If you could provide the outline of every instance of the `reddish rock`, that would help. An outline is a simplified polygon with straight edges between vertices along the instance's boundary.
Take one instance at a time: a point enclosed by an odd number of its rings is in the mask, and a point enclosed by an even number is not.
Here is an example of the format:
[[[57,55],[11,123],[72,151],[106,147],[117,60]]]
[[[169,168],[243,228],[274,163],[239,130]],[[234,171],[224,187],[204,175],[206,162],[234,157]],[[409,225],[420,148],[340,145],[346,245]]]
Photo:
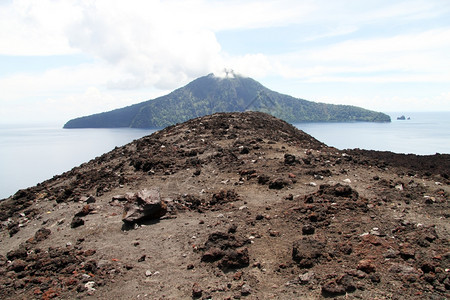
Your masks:
[[[358,262],[357,269],[369,274],[370,273],[372,273],[376,271],[376,269],[375,265],[372,260],[368,259],[363,259]]]
[[[415,257],[415,249],[408,243],[403,243],[400,247],[399,252],[400,250],[400,255],[404,260],[410,259]]]
[[[233,279],[236,280],[240,280],[243,274],[243,272],[241,271],[236,272],[233,276]]]
[[[242,248],[240,249],[228,251],[220,262],[219,267],[223,269],[233,269],[245,267],[249,265],[249,256],[248,249],[246,248]]]
[[[369,243],[373,245],[378,246],[382,244],[382,239],[379,237],[371,234],[367,234],[362,237],[362,240],[367,243]]]
[[[225,255],[224,251],[218,248],[210,248],[210,249],[206,251],[203,255],[201,259],[201,261],[208,262],[213,262],[219,260]]]
[[[84,205],[82,209],[77,213],[74,215],[77,217],[82,217],[87,215],[93,211],[93,207],[92,209],[89,204],[85,204],[87,205]]]
[[[356,287],[351,276],[346,274],[342,275],[341,275],[334,279],[328,281],[324,284],[322,286],[322,295],[326,297],[333,297],[341,295],[344,295],[349,292],[354,292],[356,289]]]

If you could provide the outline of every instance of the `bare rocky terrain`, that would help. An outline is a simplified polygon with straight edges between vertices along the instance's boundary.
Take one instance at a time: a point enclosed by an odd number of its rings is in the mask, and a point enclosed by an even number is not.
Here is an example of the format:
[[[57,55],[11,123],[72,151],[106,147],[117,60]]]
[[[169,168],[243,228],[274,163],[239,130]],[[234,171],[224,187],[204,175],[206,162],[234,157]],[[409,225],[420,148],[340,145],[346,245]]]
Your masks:
[[[417,156],[354,149],[342,151],[325,145],[287,123],[263,113],[248,112],[215,114],[172,126],[107,153],[67,172],[0,201],[0,299],[323,299],[446,299],[450,298],[449,197],[450,155]]]

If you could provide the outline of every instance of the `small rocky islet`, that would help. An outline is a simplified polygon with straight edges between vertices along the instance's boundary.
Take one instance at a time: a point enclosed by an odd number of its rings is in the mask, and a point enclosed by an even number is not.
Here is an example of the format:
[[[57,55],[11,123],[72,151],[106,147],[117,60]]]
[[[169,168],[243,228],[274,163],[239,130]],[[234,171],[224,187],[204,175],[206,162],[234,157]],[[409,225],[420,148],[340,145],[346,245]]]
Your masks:
[[[264,113],[247,112],[243,113],[217,113],[171,126],[107,153],[60,175],[24,190],[0,202],[0,299],[118,298],[127,299],[320,299],[444,299],[450,297],[449,186],[450,155],[417,156],[356,149],[344,151],[329,147],[287,123]]]

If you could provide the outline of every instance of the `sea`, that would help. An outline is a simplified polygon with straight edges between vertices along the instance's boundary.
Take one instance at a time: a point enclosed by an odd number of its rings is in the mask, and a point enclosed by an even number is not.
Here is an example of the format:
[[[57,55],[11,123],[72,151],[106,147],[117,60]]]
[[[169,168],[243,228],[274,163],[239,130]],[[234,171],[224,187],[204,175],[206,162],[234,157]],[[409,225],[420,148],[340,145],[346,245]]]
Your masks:
[[[110,129],[62,129],[59,124],[39,125],[33,124],[15,125],[1,124],[0,129],[0,199],[8,197],[20,189],[29,187],[60,174],[105,153],[156,131],[149,129],[132,129],[128,128]],[[355,148],[403,153],[411,153],[421,155],[429,155],[439,153],[450,154],[450,112],[421,113],[417,112],[407,113],[389,113],[392,119],[392,123],[369,123],[363,122],[341,123],[302,123],[294,125],[324,143],[342,150]],[[396,120],[401,115],[405,116],[406,120]]]

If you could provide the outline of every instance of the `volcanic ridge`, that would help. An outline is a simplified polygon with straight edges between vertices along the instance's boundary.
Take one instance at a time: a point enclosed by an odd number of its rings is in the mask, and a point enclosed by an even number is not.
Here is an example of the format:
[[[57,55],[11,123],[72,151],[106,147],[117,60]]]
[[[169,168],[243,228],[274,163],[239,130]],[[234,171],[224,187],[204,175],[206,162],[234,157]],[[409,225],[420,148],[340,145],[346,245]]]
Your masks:
[[[218,113],[171,126],[102,155],[63,174],[24,190],[0,202],[0,299],[60,299],[75,298],[98,299],[293,299],[444,299],[450,297],[449,200],[450,155],[418,156],[359,150],[340,150],[327,146],[285,122],[262,112]]]

